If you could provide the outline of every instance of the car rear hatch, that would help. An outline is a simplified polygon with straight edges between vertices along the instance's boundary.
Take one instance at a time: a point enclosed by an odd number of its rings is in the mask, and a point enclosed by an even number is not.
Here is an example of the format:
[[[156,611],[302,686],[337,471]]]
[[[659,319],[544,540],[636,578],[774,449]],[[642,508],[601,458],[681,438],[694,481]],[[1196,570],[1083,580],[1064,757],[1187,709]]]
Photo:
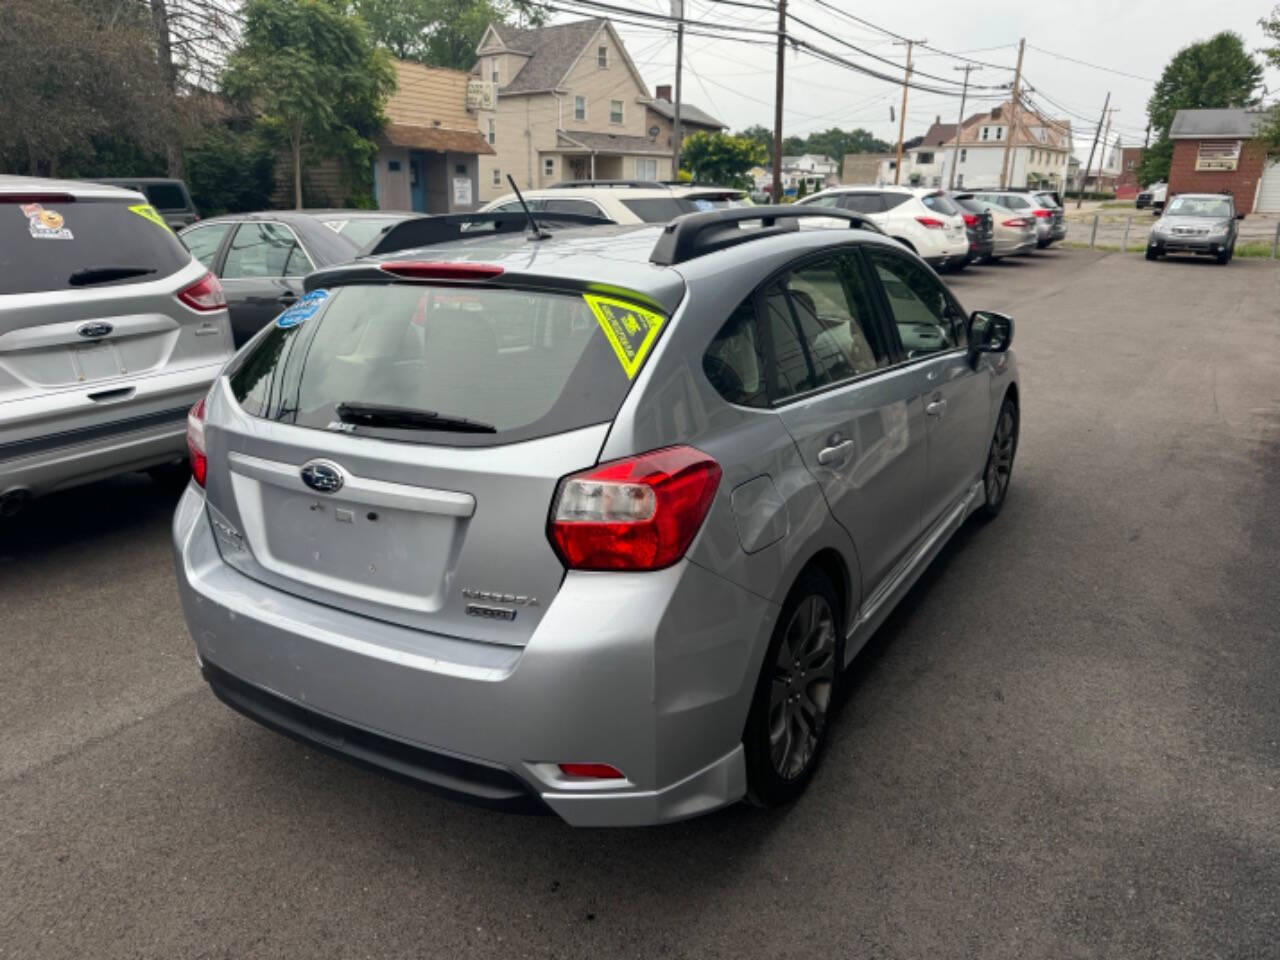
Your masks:
[[[147,203],[130,196],[75,198],[65,194],[0,195],[0,412],[8,401],[43,397],[39,417],[6,416],[5,443],[76,426],[51,419],[79,411],[97,423],[102,415],[95,405],[127,407],[136,380],[159,373],[215,364],[226,358],[230,347],[225,308],[218,303],[215,284],[207,274]],[[181,293],[195,289],[189,300],[178,299]],[[49,399],[61,395],[69,397],[65,404]]]
[[[314,292],[272,324],[242,355],[214,392],[206,424],[209,514],[224,560],[251,578],[305,598],[433,633],[513,645],[526,643],[561,584],[564,572],[546,536],[548,515],[560,477],[594,464],[616,413],[666,320],[659,307],[619,292],[598,295],[564,287],[532,289],[503,277],[457,282],[366,276],[365,280]]]

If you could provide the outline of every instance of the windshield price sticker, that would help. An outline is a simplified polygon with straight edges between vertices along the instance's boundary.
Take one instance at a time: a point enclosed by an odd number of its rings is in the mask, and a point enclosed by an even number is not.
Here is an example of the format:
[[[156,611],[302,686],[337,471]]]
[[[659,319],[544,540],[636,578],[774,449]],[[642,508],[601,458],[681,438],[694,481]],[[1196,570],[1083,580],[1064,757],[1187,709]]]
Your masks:
[[[30,236],[34,239],[47,239],[70,240],[74,238],[70,229],[66,227],[63,215],[57,211],[43,208],[40,203],[30,203],[21,205],[20,210],[23,216],[27,218]]]
[[[665,318],[660,314],[618,299],[590,294],[583,294],[583,298],[595,316],[629,380],[634,379],[659,333]]]
[[[329,295],[329,291],[322,289],[317,289],[305,295],[278,316],[275,322],[278,328],[287,329],[294,327],[309,319],[320,310]]]
[[[148,204],[129,205],[128,210],[133,213],[167,230],[169,229],[168,225],[163,218],[154,207]]]

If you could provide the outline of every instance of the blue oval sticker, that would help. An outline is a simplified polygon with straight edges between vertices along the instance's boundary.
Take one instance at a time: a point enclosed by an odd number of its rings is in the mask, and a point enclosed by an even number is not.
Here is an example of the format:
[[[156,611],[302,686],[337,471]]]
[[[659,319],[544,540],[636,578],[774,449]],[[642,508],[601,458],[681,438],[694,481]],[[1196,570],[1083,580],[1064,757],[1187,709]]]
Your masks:
[[[282,329],[287,329],[298,325],[309,319],[323,306],[324,302],[329,296],[329,291],[321,288],[308,293],[280,314],[276,319],[276,326]]]

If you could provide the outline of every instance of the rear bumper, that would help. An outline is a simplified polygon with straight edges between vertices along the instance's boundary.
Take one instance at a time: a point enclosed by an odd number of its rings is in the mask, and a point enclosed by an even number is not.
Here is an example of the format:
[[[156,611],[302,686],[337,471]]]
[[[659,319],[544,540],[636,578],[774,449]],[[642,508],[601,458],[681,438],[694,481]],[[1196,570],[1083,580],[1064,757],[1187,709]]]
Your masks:
[[[778,607],[689,562],[648,574],[569,574],[525,647],[508,647],[424,633],[307,601],[251,580],[221,560],[199,488],[189,486],[174,517],[174,545],[181,601],[207,678],[217,694],[238,710],[288,735],[453,796],[504,809],[548,808],[573,825],[642,825],[687,818],[733,802],[745,794],[745,769],[740,740],[761,659]],[[556,763],[603,762],[622,770],[625,781],[577,781],[563,777]]]
[[[999,256],[1011,256],[1029,252],[1035,250],[1037,245],[1037,239],[1033,232],[1021,238],[1004,240],[998,239],[995,244],[994,255]]]

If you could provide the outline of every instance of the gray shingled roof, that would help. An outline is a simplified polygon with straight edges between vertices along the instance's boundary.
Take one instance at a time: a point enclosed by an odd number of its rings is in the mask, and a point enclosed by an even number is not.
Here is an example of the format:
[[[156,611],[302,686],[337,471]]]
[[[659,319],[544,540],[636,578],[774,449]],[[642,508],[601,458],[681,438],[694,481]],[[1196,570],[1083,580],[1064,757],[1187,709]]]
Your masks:
[[[1238,108],[1217,109],[1183,109],[1176,112],[1170,131],[1170,139],[1191,139],[1211,137],[1248,138],[1254,137],[1265,115],[1261,112]]]
[[[687,123],[720,129],[727,129],[727,125],[695,106],[688,103],[682,103],[681,110],[681,117],[682,123]],[[670,101],[655,99],[647,105],[655,112],[669,119],[674,120],[674,106]]]
[[[515,30],[504,26],[494,25],[501,40],[508,49],[531,55],[514,79],[499,90],[500,94],[532,93],[554,89],[564,78],[585,47],[606,21],[594,18],[585,20],[527,30]]]
[[[568,130],[559,131],[559,138],[567,142],[561,146],[582,146],[595,151],[666,156],[671,156],[671,149],[660,145],[645,137],[639,136]]]

